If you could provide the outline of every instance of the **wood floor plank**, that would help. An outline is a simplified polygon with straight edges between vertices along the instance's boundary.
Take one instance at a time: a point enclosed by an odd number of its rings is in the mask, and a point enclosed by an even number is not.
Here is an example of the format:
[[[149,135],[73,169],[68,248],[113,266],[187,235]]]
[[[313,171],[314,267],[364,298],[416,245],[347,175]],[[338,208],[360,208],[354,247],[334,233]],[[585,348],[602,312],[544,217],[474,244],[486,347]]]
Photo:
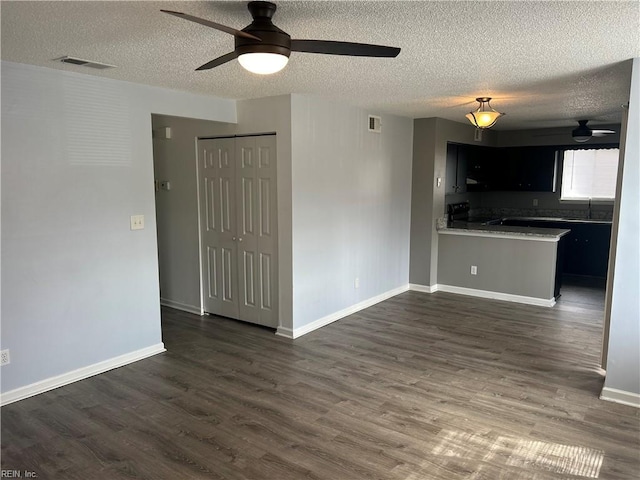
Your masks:
[[[404,293],[293,341],[273,335],[274,331],[218,317],[201,317],[163,307],[163,338],[168,352],[2,408],[2,469],[35,471],[40,479],[153,479],[196,478],[240,480],[351,480],[370,479],[399,480],[474,480],[636,479],[640,470],[640,410],[598,400],[604,377],[598,367],[602,329],[600,300],[590,301],[583,285],[574,297],[569,294],[551,309],[448,294]]]

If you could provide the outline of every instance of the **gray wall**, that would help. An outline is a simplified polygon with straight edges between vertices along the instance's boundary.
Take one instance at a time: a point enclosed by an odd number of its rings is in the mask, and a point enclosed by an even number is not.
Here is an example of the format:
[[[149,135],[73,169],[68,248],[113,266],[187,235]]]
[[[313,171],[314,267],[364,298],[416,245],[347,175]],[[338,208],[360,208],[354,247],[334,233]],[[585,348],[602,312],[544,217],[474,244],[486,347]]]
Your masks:
[[[293,314],[295,329],[407,284],[408,280],[411,173],[412,119],[382,115],[382,133],[367,132],[367,114],[378,114],[324,99],[292,94],[293,268],[294,291]],[[360,286],[355,289],[355,278],[359,278]]]
[[[605,390],[610,389],[626,392],[635,398],[636,404],[640,405],[640,302],[639,298],[640,286],[640,216],[638,209],[640,200],[640,58],[634,58],[630,97],[623,156],[623,173],[619,195],[619,208],[618,217],[614,219],[613,229],[617,231],[614,273],[611,296],[610,326],[608,344],[608,358],[606,368]]]
[[[441,234],[439,238],[438,263],[438,284],[524,296],[547,300],[554,298],[555,267],[558,242],[553,242],[516,239],[490,238]],[[477,275],[470,275],[470,268],[473,265],[477,266]]]
[[[236,122],[235,102],[38,67],[2,62],[2,349],[11,349],[11,364],[2,367],[2,393],[161,343],[152,152],[151,113],[159,113],[231,122]],[[129,216],[145,214],[145,230],[129,231]]]
[[[276,132],[277,162],[277,198],[278,220],[278,289],[279,327],[293,329],[293,278],[292,255],[293,246],[292,227],[292,132],[291,95],[278,96],[239,101],[237,105],[238,111],[238,134]]]
[[[171,139],[153,138],[154,175],[157,180],[170,180],[171,190],[158,190],[155,195],[160,286],[160,295],[163,303],[201,314],[200,268],[197,183],[197,137],[230,133],[236,131],[236,125],[224,123],[162,115],[152,115],[153,130],[157,130],[161,127],[171,127]]]
[[[475,129],[472,125],[436,118],[414,119],[411,215],[410,283],[425,286],[433,287],[437,282],[438,235],[436,229],[436,218],[444,217],[445,207],[445,182],[447,142],[494,146],[497,138],[494,132],[490,130],[483,132],[482,142],[473,141]],[[442,186],[437,188],[437,178],[442,178]]]
[[[172,139],[154,139],[154,164],[157,179],[171,180],[171,191],[157,191],[158,236],[161,295],[165,303],[187,310],[201,311],[200,271],[196,153],[197,137],[260,133],[276,133],[278,160],[278,264],[280,325],[290,329],[292,325],[291,209],[291,106],[290,95],[237,101],[237,124],[155,115],[153,119],[154,128],[168,126],[172,127]]]

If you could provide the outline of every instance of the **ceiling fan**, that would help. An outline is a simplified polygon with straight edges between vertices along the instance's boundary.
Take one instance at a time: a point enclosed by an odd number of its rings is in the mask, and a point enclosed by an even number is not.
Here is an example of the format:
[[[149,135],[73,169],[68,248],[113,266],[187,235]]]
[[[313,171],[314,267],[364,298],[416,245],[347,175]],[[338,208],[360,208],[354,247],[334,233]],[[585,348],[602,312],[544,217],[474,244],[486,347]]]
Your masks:
[[[207,70],[221,65],[237,58],[240,64],[246,69],[254,73],[265,74],[275,73],[286,66],[291,51],[339,55],[375,57],[396,57],[400,52],[400,48],[377,45],[348,42],[319,40],[305,40],[291,39],[290,35],[277,27],[272,22],[272,18],[276,10],[276,5],[270,2],[262,1],[250,1],[248,5],[248,9],[253,19],[252,23],[240,30],[207,20],[179,12],[164,10],[162,12],[219,30],[234,36],[235,40],[235,49],[231,52],[212,60],[197,68],[196,70]]]
[[[588,141],[592,137],[600,137],[617,133],[613,130],[607,129],[592,129],[587,126],[588,120],[579,120],[578,122],[579,126],[572,131],[572,138],[577,142],[582,143]]]

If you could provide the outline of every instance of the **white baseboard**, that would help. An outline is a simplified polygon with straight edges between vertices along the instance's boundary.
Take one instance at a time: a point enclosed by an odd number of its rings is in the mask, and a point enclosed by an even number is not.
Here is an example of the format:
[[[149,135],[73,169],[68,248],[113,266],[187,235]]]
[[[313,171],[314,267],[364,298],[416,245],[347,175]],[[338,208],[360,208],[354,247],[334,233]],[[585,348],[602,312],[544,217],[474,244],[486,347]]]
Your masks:
[[[437,285],[427,286],[428,285],[415,284],[411,284],[410,282],[409,287],[409,291],[414,291],[428,293],[433,293],[437,291]]]
[[[22,387],[3,393],[0,397],[0,406],[2,406],[72,383],[134,362],[166,351],[162,342],[155,345],[148,347],[100,362],[60,375],[53,377]]]
[[[294,337],[293,334],[293,330],[289,328],[279,326],[276,331],[276,335],[291,339],[295,338]]]
[[[292,329],[279,327],[275,334],[289,338],[294,339],[318,329],[336,321],[365,309],[399,294],[406,292],[409,288],[407,284],[391,290],[334,313],[321,318],[301,327]]]
[[[538,306],[551,307],[555,306],[555,298],[548,299],[511,294],[499,292],[481,290],[463,287],[453,286],[449,285],[437,284],[435,287],[435,291],[440,291],[483,298],[492,299]]]
[[[191,313],[202,316],[204,312],[202,308],[191,305],[185,304],[171,300],[162,298],[160,300],[160,305]]]
[[[600,399],[630,406],[640,408],[640,394],[621,390],[608,387],[604,387],[601,392]]]

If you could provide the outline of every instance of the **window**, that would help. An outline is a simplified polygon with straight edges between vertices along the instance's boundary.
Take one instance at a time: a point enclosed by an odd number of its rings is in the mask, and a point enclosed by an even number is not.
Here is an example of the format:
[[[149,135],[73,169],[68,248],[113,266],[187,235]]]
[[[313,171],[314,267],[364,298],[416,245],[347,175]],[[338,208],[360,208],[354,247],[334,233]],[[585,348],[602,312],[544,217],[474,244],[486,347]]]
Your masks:
[[[619,150],[615,149],[590,149],[568,150],[564,151],[561,193],[561,200],[587,200],[594,199],[613,200],[615,196],[616,182],[618,166]]]

